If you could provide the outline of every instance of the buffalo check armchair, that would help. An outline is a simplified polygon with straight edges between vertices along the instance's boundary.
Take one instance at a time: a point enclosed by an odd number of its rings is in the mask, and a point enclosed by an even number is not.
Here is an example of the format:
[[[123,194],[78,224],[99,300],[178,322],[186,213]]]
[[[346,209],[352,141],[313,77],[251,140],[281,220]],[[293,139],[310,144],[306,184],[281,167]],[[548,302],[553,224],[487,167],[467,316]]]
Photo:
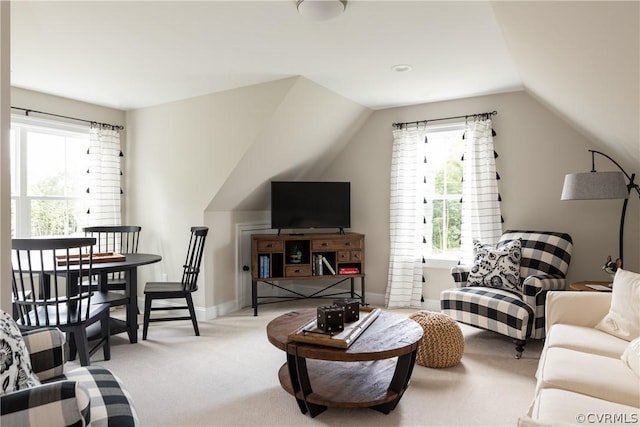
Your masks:
[[[113,426],[126,427],[139,425],[137,414],[130,396],[120,380],[110,370],[97,366],[80,367],[65,373],[65,336],[59,329],[51,327],[36,329],[21,333],[10,315],[0,310],[0,361],[1,365],[0,398],[0,423],[3,427],[16,426],[85,426],[102,427]]]
[[[441,311],[459,322],[507,336],[513,339],[516,346],[516,358],[520,359],[527,339],[541,339],[545,337],[545,305],[547,291],[564,290],[566,286],[566,275],[569,265],[573,248],[571,236],[565,233],[542,231],[507,230],[495,247],[495,251],[485,250],[493,259],[502,258],[508,262],[500,267],[501,272],[479,271],[483,269],[482,260],[478,255],[482,250],[476,251],[476,244],[480,249],[479,243],[474,242],[475,261],[473,266],[460,265],[454,267],[450,270],[457,287],[441,292]]]

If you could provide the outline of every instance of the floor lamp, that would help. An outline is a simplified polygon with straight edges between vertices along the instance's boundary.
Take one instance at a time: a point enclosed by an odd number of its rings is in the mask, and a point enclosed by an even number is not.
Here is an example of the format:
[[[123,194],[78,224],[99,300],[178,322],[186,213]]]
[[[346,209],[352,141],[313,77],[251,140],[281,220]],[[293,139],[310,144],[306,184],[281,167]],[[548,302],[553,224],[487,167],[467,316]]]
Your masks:
[[[592,156],[592,168],[590,172],[584,173],[567,174],[565,177],[561,200],[587,200],[610,199],[624,199],[621,215],[619,234],[619,258],[624,261],[623,250],[624,222],[629,196],[634,189],[640,198],[640,186],[634,182],[636,173],[629,174],[614,160],[609,156],[599,151],[592,150],[588,150]],[[595,168],[595,154],[598,154],[608,159],[620,169],[620,172],[597,172]],[[629,182],[625,184],[625,176]]]

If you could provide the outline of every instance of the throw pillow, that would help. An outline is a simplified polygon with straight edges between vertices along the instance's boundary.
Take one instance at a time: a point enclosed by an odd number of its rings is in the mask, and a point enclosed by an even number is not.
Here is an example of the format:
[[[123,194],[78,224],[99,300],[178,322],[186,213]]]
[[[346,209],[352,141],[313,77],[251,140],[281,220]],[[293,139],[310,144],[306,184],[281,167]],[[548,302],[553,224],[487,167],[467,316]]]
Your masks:
[[[496,288],[500,288],[513,291],[521,291],[520,274],[521,246],[521,240],[517,239],[511,241],[500,247],[494,249],[493,245],[483,244],[476,240],[473,241],[474,259],[474,263],[468,277],[468,286],[483,286]]]
[[[0,394],[3,394],[35,386],[41,384],[33,372],[29,354],[18,327],[15,321],[8,313],[1,311],[0,318],[0,385],[1,387]]]
[[[640,376],[640,337],[630,342],[621,357],[621,360],[638,376]]]
[[[640,336],[640,274],[628,271],[622,269],[618,269],[614,277],[610,309],[607,315],[596,325],[596,329],[598,329],[625,340],[630,341]]]

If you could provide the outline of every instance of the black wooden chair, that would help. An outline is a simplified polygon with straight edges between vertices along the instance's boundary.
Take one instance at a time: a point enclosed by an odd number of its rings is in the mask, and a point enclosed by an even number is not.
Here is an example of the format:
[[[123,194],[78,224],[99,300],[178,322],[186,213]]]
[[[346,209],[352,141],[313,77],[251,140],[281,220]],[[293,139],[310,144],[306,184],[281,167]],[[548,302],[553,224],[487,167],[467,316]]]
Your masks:
[[[70,360],[74,359],[77,352],[82,366],[90,365],[90,356],[102,347],[105,361],[110,359],[109,305],[94,302],[95,293],[82,286],[83,278],[92,276],[92,257],[95,238],[12,239],[12,264],[13,268],[12,285],[14,312],[18,326],[25,331],[45,327],[55,327],[70,335],[69,344]],[[95,334],[87,332],[88,328],[100,324],[96,329],[97,341],[91,348],[87,336]]]
[[[141,230],[141,226],[91,226],[89,227],[84,227],[83,231],[87,237],[92,237],[96,238],[96,244],[94,248],[94,252],[111,252],[123,254],[132,253],[137,253],[138,249],[139,238]],[[125,272],[115,272],[108,275],[108,289],[122,291],[126,290],[126,279]]]
[[[197,291],[197,280],[199,275],[205,241],[208,231],[208,227],[192,227],[190,239],[186,258],[183,268],[182,280],[179,282],[148,282],[145,286],[144,292],[145,296],[145,302],[143,336],[143,340],[147,339],[149,323],[154,322],[180,320],[191,320],[196,336],[200,336],[191,293]],[[172,306],[152,307],[152,301],[160,299],[174,299],[177,298],[186,298],[186,306]],[[162,317],[150,318],[151,311],[184,310],[189,310],[189,316],[167,317]]]

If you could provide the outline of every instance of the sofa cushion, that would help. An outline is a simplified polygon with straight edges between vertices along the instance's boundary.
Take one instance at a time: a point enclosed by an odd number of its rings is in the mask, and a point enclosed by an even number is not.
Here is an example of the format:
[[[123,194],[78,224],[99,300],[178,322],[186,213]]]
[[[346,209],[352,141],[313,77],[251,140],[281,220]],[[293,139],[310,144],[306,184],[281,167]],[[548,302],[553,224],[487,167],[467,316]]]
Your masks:
[[[34,373],[31,365],[30,356],[19,329],[15,321],[8,313],[1,311],[0,316],[0,394],[3,394],[32,387],[41,384]]]
[[[638,408],[592,397],[582,394],[556,388],[542,389],[534,403],[530,415],[534,420],[543,425],[547,423],[552,426],[565,425],[635,425],[639,420],[640,412]]]
[[[482,286],[520,291],[521,287],[520,277],[521,243],[520,239],[516,239],[496,248],[492,245],[483,244],[476,240],[473,241],[474,263],[469,273],[468,280],[468,286]]]
[[[557,388],[575,392],[617,403],[630,406],[637,406],[640,401],[640,378],[634,375],[620,359],[594,354],[586,353],[559,347],[547,348],[542,366],[539,370],[538,385],[538,391],[547,388]]]
[[[556,324],[551,327],[548,332],[545,344],[547,348],[558,347],[615,358],[619,358],[629,344],[628,342],[604,332],[590,327],[562,324]]]
[[[640,376],[640,338],[636,338],[636,339],[629,343],[629,344],[621,356],[621,360],[638,376]]]
[[[630,341],[640,336],[640,274],[618,269],[614,278],[612,292],[611,305],[608,314],[596,326],[596,328],[628,341]]]

